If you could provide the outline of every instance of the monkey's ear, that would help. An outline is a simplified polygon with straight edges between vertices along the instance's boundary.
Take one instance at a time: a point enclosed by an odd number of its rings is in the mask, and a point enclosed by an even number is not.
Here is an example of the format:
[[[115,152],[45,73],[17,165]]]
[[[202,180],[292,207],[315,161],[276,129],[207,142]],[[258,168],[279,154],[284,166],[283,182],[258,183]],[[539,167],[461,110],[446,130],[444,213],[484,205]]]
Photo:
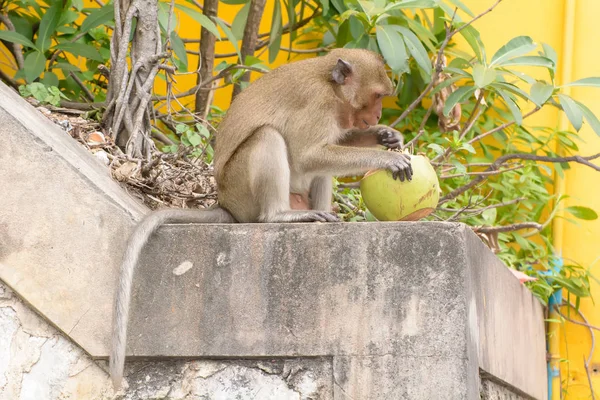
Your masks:
[[[334,82],[338,84],[344,84],[346,79],[352,75],[352,66],[347,62],[341,59],[337,59],[337,63],[332,72],[332,77]]]

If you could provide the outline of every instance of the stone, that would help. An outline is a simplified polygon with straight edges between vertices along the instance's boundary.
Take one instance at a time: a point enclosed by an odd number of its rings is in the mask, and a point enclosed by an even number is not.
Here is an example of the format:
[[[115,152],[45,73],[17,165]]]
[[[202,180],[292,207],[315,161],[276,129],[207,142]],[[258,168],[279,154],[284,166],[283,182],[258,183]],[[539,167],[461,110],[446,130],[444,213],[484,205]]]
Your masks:
[[[40,313],[92,355],[106,355],[115,285],[125,241],[132,227],[148,210],[129,196],[109,175],[108,169],[102,165],[83,147],[4,84],[0,83],[0,177],[4,189],[0,198],[0,279],[11,287]]]
[[[478,399],[480,394],[479,369],[536,399],[544,399],[546,390],[545,339],[542,306],[519,281],[466,226],[459,224],[422,222],[416,223],[173,225],[162,227],[146,246],[136,274],[127,354],[139,357],[216,357],[233,359],[247,357],[333,357],[334,393],[345,393],[354,398],[459,399]],[[172,273],[182,265],[194,265],[182,275]]]

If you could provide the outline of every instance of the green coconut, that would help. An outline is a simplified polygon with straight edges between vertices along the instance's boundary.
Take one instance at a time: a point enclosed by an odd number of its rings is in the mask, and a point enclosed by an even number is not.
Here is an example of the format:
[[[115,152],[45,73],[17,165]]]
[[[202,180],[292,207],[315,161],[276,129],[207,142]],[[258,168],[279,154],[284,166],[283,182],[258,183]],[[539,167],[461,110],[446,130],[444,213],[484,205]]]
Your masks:
[[[391,171],[385,170],[377,170],[368,172],[360,182],[360,187],[365,205],[378,221],[415,221],[425,217],[435,210],[439,200],[439,183],[437,175],[427,157],[420,155],[411,155],[411,163],[413,171],[412,181],[402,181],[393,179]]]

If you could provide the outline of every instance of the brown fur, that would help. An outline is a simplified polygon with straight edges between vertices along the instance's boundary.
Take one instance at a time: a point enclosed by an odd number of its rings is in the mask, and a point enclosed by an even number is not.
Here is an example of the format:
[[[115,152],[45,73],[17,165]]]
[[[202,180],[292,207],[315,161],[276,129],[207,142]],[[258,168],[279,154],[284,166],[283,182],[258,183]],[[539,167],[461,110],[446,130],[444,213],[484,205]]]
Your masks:
[[[382,111],[382,97],[392,94],[393,87],[385,72],[383,60],[376,53],[360,49],[336,49],[325,56],[301,61],[282,66],[261,77],[236,97],[221,124],[217,136],[215,158],[215,174],[219,191],[219,203],[241,222],[333,221],[337,219],[324,212],[330,211],[331,195],[331,176],[358,174],[377,168],[390,168],[403,179],[404,171],[410,179],[410,165],[407,157],[401,154],[372,149],[344,146],[344,142],[352,146],[377,143],[376,136],[384,130],[398,136],[397,132],[377,125]],[[300,212],[290,208],[289,193],[304,193],[310,190],[313,212]],[[345,73],[348,64],[352,72],[340,78],[339,67]],[[359,136],[353,141],[349,136]]]

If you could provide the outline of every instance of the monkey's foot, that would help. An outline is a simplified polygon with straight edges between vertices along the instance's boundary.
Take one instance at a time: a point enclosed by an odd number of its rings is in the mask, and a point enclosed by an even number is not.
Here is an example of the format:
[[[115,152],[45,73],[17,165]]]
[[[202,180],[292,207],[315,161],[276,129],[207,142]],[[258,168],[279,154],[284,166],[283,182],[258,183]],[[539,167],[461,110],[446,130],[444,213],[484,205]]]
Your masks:
[[[278,214],[269,221],[267,222],[340,222],[340,220],[336,214],[330,212],[320,211],[289,211]]]

